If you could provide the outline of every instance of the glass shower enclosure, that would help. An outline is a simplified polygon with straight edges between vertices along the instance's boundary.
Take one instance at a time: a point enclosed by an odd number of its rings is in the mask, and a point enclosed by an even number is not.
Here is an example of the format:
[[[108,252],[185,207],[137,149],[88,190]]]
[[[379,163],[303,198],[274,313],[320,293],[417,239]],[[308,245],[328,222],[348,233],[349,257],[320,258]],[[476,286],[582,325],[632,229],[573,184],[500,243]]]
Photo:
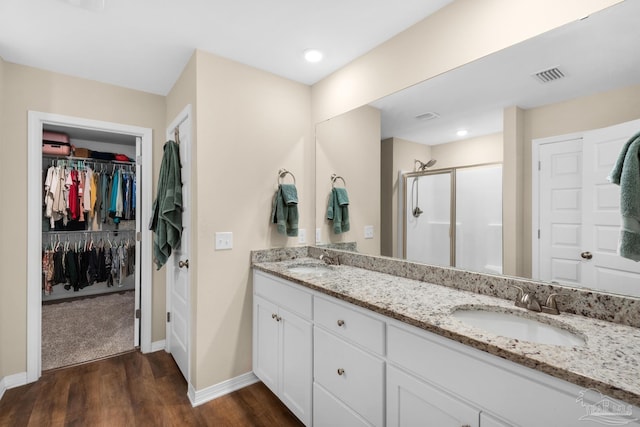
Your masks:
[[[403,174],[404,190],[402,254],[406,260],[441,266],[450,266],[473,271],[498,274],[502,274],[502,164],[497,164],[486,165],[407,173]]]

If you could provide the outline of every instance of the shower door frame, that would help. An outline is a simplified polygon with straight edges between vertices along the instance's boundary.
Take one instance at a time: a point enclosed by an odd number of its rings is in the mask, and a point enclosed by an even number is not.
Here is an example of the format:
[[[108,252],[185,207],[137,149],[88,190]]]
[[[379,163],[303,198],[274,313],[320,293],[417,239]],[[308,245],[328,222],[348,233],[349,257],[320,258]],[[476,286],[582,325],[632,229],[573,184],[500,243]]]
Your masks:
[[[503,168],[503,162],[490,162],[483,163],[423,171],[405,172],[402,173],[403,183],[403,187],[402,231],[402,259],[407,259],[407,208],[408,180],[411,178],[419,178],[424,176],[449,173],[451,178],[449,233],[450,243],[450,263],[448,267],[456,268],[456,217],[457,219],[456,208],[457,191],[456,184],[456,175],[458,170],[489,166],[495,166],[499,165]],[[502,263],[504,269],[504,246],[502,253],[503,258]],[[504,197],[500,203],[504,204]]]

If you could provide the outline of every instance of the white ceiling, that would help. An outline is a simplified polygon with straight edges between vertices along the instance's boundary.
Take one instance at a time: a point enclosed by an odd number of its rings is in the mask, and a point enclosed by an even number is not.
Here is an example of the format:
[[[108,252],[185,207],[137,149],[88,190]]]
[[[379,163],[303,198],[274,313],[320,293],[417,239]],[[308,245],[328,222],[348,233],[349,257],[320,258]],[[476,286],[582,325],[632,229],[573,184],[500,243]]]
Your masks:
[[[627,0],[610,8],[479,60],[372,103],[376,107],[382,110],[382,138],[396,137],[431,145],[484,135],[502,131],[503,108],[516,105],[526,109],[640,83],[640,26],[637,21],[640,16],[640,0]],[[552,67],[558,67],[567,75],[563,79],[544,84],[538,82],[530,75]],[[414,117],[427,112],[436,112],[440,117],[426,122],[418,120]],[[461,139],[454,134],[459,129],[467,129],[470,133]]]
[[[428,16],[452,0],[215,0],[0,0],[0,57],[7,61],[163,95],[168,93],[195,49],[201,49],[306,84],[313,84],[385,41]],[[301,55],[306,48],[319,48],[326,54],[322,63],[308,64]]]

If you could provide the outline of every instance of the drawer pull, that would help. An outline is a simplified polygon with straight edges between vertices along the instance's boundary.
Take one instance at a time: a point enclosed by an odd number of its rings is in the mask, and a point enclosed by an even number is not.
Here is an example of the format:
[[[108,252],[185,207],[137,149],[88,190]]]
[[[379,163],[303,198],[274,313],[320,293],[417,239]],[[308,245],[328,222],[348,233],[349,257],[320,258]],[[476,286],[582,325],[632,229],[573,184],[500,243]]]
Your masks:
[[[342,376],[342,374],[343,376],[345,372],[344,369],[340,368],[337,371],[338,375]]]
[[[344,326],[345,323],[344,320],[339,319],[337,322],[337,325],[340,327]]]

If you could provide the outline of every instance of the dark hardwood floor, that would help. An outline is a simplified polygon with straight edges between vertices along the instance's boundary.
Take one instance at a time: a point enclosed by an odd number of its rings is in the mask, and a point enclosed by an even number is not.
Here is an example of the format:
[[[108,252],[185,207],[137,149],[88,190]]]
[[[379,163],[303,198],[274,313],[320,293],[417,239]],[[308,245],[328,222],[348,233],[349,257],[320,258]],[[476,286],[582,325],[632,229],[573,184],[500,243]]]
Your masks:
[[[278,400],[264,384],[258,383],[193,408],[187,398],[187,384],[170,355],[163,351],[147,354],[135,351],[110,358],[73,367],[47,372],[37,382],[6,391],[0,402],[0,427],[33,426],[214,426],[218,427],[233,426],[302,426],[301,422]]]

